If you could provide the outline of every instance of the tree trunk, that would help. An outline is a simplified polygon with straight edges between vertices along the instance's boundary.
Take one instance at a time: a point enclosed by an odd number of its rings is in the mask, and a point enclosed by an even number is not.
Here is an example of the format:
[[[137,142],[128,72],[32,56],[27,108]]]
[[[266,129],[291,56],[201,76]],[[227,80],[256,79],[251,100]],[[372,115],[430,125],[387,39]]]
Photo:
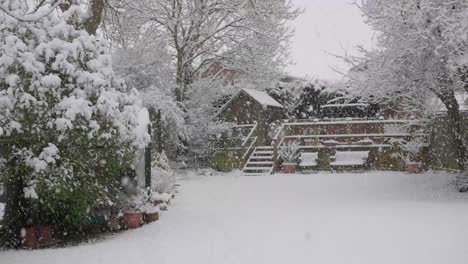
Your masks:
[[[105,5],[105,0],[91,0],[89,4],[87,14],[90,16],[86,18],[86,19],[84,23],[84,29],[91,35],[95,35],[98,28],[101,23],[103,15],[103,13]]]
[[[454,92],[450,92],[443,95],[439,97],[447,108],[447,113],[451,126],[452,126],[453,136],[454,157],[457,163],[458,169],[464,171],[465,167],[466,155],[466,150],[464,145],[462,123],[462,117],[459,110],[459,105],[456,99]],[[457,178],[457,185],[460,192],[468,192],[468,176],[466,171]]]
[[[176,81],[177,87],[175,93],[177,102],[181,102],[185,101],[187,91],[190,86],[194,80],[194,71],[192,63],[187,63],[185,58],[193,56],[190,52],[187,56],[187,54],[187,50],[181,48],[181,49],[177,50],[177,54]]]
[[[184,100],[185,81],[184,72],[185,74],[184,66],[183,55],[183,51],[179,50],[177,52],[177,57],[176,78],[176,82],[177,86],[175,91],[176,101],[179,102],[183,102]]]
[[[445,95],[443,100],[442,100],[447,109],[447,113],[448,117],[453,129],[455,149],[455,157],[460,169],[463,169],[465,160],[466,159],[465,154],[465,148],[463,142],[462,120],[461,115],[459,109],[459,105],[457,101],[453,92],[449,92],[451,93]]]
[[[89,0],[89,4],[87,12],[88,17],[86,17],[83,23],[83,29],[84,29],[91,35],[95,35],[98,28],[101,22],[102,22],[103,14],[105,6],[105,0]],[[69,0],[61,4],[60,7],[63,12],[67,11],[73,4],[73,0]]]

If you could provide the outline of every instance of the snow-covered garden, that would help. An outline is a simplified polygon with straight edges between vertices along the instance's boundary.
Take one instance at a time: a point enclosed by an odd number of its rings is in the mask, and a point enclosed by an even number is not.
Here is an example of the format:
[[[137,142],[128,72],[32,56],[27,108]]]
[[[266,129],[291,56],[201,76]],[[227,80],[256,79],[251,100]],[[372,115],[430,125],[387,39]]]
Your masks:
[[[205,263],[467,263],[468,253],[464,246],[468,232],[468,4],[467,0],[356,1],[347,7],[360,12],[360,24],[367,25],[374,36],[374,48],[357,47],[355,52],[332,55],[346,66],[336,79],[301,77],[290,71],[294,21],[305,12],[295,0],[0,0],[0,263]],[[306,1],[314,6],[330,1]]]
[[[348,173],[332,174],[328,173],[285,175],[281,174],[265,177],[243,177],[240,172],[210,176],[202,175],[207,173],[191,172],[179,179],[181,186],[176,197],[171,203],[169,211],[163,213],[160,221],[138,229],[65,249],[47,249],[35,251],[5,251],[0,253],[0,263],[36,263],[40,264],[57,263],[114,263],[202,263],[354,263],[359,264],[392,263],[465,263],[468,256],[465,243],[468,231],[465,227],[468,220],[468,196],[458,193],[453,186],[453,175],[429,172],[419,175],[392,172]]]

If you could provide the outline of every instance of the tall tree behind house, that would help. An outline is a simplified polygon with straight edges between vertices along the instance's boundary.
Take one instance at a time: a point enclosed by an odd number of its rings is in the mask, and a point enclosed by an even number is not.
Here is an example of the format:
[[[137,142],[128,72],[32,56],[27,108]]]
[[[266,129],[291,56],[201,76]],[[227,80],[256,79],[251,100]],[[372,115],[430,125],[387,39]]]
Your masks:
[[[356,58],[348,60],[362,70],[358,76],[352,76],[352,82],[359,95],[370,99],[400,108],[404,111],[426,118],[435,98],[437,98],[446,106],[448,117],[452,124],[456,149],[454,155],[461,170],[466,159],[465,148],[462,137],[461,120],[458,102],[455,97],[455,93],[465,91],[468,85],[466,77],[468,61],[466,57],[468,50],[466,27],[468,11],[468,2],[464,0],[447,1],[439,0],[401,0],[396,1],[376,0],[363,0],[358,4],[362,10],[369,24],[378,32],[378,45],[376,49],[369,51],[363,51],[363,58]],[[459,187],[461,191],[468,191],[468,182],[465,178],[460,180]]]

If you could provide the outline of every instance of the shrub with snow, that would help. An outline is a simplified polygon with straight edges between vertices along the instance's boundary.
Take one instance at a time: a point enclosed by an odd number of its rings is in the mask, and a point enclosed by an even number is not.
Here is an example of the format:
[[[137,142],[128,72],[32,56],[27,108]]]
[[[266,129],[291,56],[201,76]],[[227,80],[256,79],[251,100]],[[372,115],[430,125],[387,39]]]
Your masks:
[[[290,143],[280,149],[280,157],[283,161],[283,163],[288,164],[292,164],[296,163],[300,155],[300,148],[298,143],[294,142],[295,143]]]
[[[7,201],[5,211],[5,234],[13,239],[19,228],[27,223],[39,221],[52,221],[61,226],[79,227],[87,222],[89,211],[96,207],[111,204],[112,200],[110,189],[118,176],[127,171],[137,149],[144,147],[148,139],[148,134],[139,139],[134,132],[137,125],[137,115],[140,109],[137,91],[127,91],[123,83],[114,78],[108,46],[105,42],[77,28],[76,23],[81,14],[78,8],[72,8],[60,17],[54,12],[43,13],[32,19],[16,19],[29,11],[26,1],[6,1],[13,3],[3,5],[9,14],[1,13],[0,18],[0,128],[0,138],[2,142],[4,164],[0,179],[7,186]],[[46,219],[40,219],[42,212],[49,212],[53,217]]]
[[[164,152],[163,153],[155,155],[155,159],[153,163],[155,166],[152,170],[152,188],[154,192],[161,193],[172,193],[174,189],[174,186],[176,182],[176,177],[175,172],[170,168],[168,159]]]

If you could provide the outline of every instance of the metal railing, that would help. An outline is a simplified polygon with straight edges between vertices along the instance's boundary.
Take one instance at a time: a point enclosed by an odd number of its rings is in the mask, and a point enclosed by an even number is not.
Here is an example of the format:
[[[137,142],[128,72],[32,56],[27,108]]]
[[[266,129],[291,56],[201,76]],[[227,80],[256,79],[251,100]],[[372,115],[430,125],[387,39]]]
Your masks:
[[[245,150],[242,156],[242,160],[246,161],[247,159],[253,151],[255,149],[258,138],[255,134],[255,133],[257,129],[258,125],[256,122],[255,124],[237,125],[233,126],[232,129],[236,129],[240,128],[242,129],[246,128],[250,128],[250,130],[246,136],[242,139],[242,143],[240,145],[236,146],[232,146],[220,148],[215,148],[216,151],[226,151],[224,150],[233,151],[241,151]]]
[[[416,133],[358,133],[354,133],[350,132],[346,133],[337,133],[333,134],[329,133],[322,134],[317,131],[317,127],[331,126],[335,126],[374,125],[388,125],[395,124],[404,125],[406,124],[412,126],[420,124],[418,120],[393,120],[389,119],[385,120],[363,119],[346,119],[314,120],[315,121],[306,120],[302,121],[298,120],[294,120],[294,122],[289,122],[285,120],[273,138],[274,144],[278,149],[289,139],[294,139],[302,141],[305,139],[314,139],[316,145],[319,139],[348,138],[401,138],[419,136],[424,136],[424,134]],[[309,133],[299,134],[290,132],[295,128],[302,128],[307,127],[315,129],[313,134]],[[366,146],[364,143],[362,147]]]

